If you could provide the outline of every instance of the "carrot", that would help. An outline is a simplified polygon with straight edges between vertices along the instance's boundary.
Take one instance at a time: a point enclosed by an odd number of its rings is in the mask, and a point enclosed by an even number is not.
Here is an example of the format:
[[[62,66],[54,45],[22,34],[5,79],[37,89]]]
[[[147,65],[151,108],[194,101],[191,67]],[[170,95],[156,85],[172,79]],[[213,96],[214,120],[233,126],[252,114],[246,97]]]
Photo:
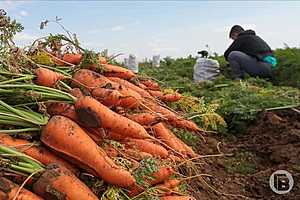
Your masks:
[[[83,183],[73,175],[70,171],[63,167],[56,164],[50,164],[36,182],[34,183],[33,188],[34,192],[41,196],[47,200],[57,199],[58,200],[62,199],[79,200],[98,200],[97,196],[93,194],[91,190]]]
[[[160,200],[197,200],[193,197],[189,196],[178,196],[174,195],[176,196],[168,196],[160,197]]]
[[[107,133],[107,138],[110,139],[119,141],[122,140],[126,139],[126,136],[123,135],[115,132],[109,131]]]
[[[18,195],[17,194],[18,190],[19,190],[19,186],[8,179],[4,178],[5,177],[0,177],[0,199],[3,200],[13,200],[16,195],[18,196],[17,197],[15,200],[42,200],[42,198],[36,195],[28,190],[24,188],[21,189]]]
[[[179,117],[176,114],[168,109],[161,106],[156,103],[149,101],[147,101],[143,103],[145,104],[145,105],[148,109],[149,110],[153,112],[155,112],[161,115],[169,120],[170,119],[176,119]]]
[[[150,136],[142,126],[135,122],[114,112],[99,102],[95,99],[91,97],[83,97],[76,101],[75,108],[77,113],[80,121],[84,124],[89,127],[102,127],[114,132],[128,136],[126,137],[141,139],[146,138],[150,138]]]
[[[63,166],[64,166],[70,170],[74,173],[77,173],[78,171],[75,167],[64,160],[62,158],[58,157],[51,152],[49,151],[45,148],[41,146],[34,145],[28,141],[27,140],[12,138],[11,136],[4,134],[0,134],[0,144],[3,145],[16,148],[16,149],[21,151],[27,155],[37,160],[46,165],[53,163],[57,163]]]
[[[67,53],[63,55],[63,60],[69,63],[77,65],[81,62],[82,56],[82,54],[73,54]]]
[[[99,87],[92,90],[92,96],[99,101],[104,104],[104,105],[109,107],[114,106],[119,106],[127,108],[136,108],[140,105],[140,101],[131,96],[126,96],[122,95],[119,91],[113,89],[99,88]]]
[[[138,101],[142,101],[142,98],[140,94],[136,92],[131,89],[109,80],[109,79],[102,75],[93,71],[86,69],[82,69],[74,73],[73,78],[76,81],[73,81],[73,85],[78,86],[78,82],[86,86],[89,91],[91,91],[96,88],[99,87],[103,87],[109,89],[115,89],[119,91],[123,96],[127,97],[131,97],[137,100]]]
[[[136,76],[133,72],[129,70],[119,66],[107,64],[103,64],[102,66],[104,69],[105,70],[104,75],[106,76],[117,77],[125,79],[130,79]]]
[[[151,125],[157,123],[161,121],[162,121],[164,120],[160,117],[152,113],[138,113],[140,114],[126,115],[126,117],[142,125]]]
[[[147,86],[146,86],[143,84],[139,82],[134,84],[136,85],[142,89],[147,90],[148,89]]]
[[[154,134],[156,137],[160,139],[172,148],[185,155],[195,155],[195,154],[191,148],[189,147],[174,135],[163,123],[159,123],[153,126]]]
[[[178,186],[181,182],[180,180],[176,179],[170,179],[168,180],[167,180],[163,183],[157,186],[157,188],[161,189],[162,190],[169,190],[174,188]]]
[[[201,129],[193,122],[189,120],[181,119],[177,117],[170,117],[168,121],[171,125],[177,128],[181,128],[186,129],[190,131],[197,132],[202,131],[202,129]]]
[[[164,158],[168,157],[168,152],[165,148],[160,145],[156,144],[146,140],[138,139],[127,139],[127,140],[122,143],[124,143],[131,148],[136,149],[140,151],[148,153],[154,156],[158,156],[159,157]]]
[[[179,117],[173,112],[168,109],[161,106],[153,102],[147,101],[149,102],[144,102],[145,106],[147,106],[150,110],[160,114],[164,117],[168,119],[168,121],[173,127],[186,129],[191,131],[196,132],[202,131],[194,122],[187,120],[183,119]]]
[[[139,150],[127,148],[126,147],[123,151],[123,153],[130,157],[131,158],[135,160],[142,161],[140,160],[145,159],[151,157],[152,157],[152,155],[148,153],[139,151]]]
[[[172,168],[170,167],[161,167],[159,170],[151,175],[151,178],[146,179],[145,182],[150,186],[155,185],[164,181],[168,179],[173,173],[174,172]],[[146,189],[136,184],[132,187],[131,187],[128,193],[128,194],[130,197],[135,196],[144,191]]]
[[[147,91],[151,94],[151,96],[161,99],[159,98],[162,98],[164,94],[164,93],[160,91],[150,90]]]
[[[35,84],[42,86],[51,87],[55,87],[58,81],[65,79],[65,76],[61,74],[45,68],[39,68],[35,70],[35,74],[36,76],[35,81],[34,79]]]
[[[69,93],[73,96],[77,98],[79,98],[87,95],[84,95],[82,91],[78,88],[74,88],[70,90]]]
[[[47,111],[50,116],[59,115],[61,115],[69,118],[77,122],[78,120],[75,110],[74,106],[70,104],[63,102],[56,102],[52,103],[49,103],[47,106]]]
[[[107,64],[107,59],[104,57],[100,56],[99,59],[99,63],[102,64]]]
[[[50,116],[60,115],[68,118],[72,120],[78,124],[84,127],[86,132],[97,144],[101,143],[103,140],[103,134],[100,128],[88,128],[83,126],[85,125],[81,123],[80,122],[76,113],[74,105],[69,104],[64,102],[54,102],[56,103],[51,103],[47,105],[47,111]]]
[[[78,82],[86,86],[89,91],[92,87],[92,89],[96,87],[102,87],[108,84],[111,84],[111,81],[102,75],[99,74],[99,73],[86,69],[83,69],[79,70],[73,74],[73,83],[72,81],[73,86],[77,86],[79,87],[82,85],[78,85]]]
[[[147,98],[152,98],[150,94],[146,91],[133,84],[126,80],[120,79],[122,78],[114,77],[108,77],[109,80],[117,83],[128,88],[129,88],[134,91],[141,95],[142,97]]]
[[[158,98],[163,101],[166,102],[173,102],[177,101],[181,99],[181,94],[180,94],[176,92],[171,94],[172,93],[168,94],[164,94],[164,93],[160,91],[148,90],[149,93],[154,97]]]
[[[154,80],[147,79],[149,80],[140,80],[140,84],[141,83],[146,86],[149,90],[155,90],[159,91],[160,89],[160,88],[159,84],[153,81]]]
[[[76,123],[69,119],[65,117],[61,116],[53,116],[49,121],[47,125],[43,128],[41,136],[41,141],[45,144],[52,149],[65,155],[69,157],[74,160],[81,165],[92,170],[93,171],[106,182],[123,187],[129,186],[135,183],[135,180],[129,172],[118,167],[94,141],[88,136],[84,130],[79,127]]]
[[[162,101],[167,102],[175,102],[181,99],[182,95],[176,92],[175,93],[169,94],[164,94],[161,98]]]

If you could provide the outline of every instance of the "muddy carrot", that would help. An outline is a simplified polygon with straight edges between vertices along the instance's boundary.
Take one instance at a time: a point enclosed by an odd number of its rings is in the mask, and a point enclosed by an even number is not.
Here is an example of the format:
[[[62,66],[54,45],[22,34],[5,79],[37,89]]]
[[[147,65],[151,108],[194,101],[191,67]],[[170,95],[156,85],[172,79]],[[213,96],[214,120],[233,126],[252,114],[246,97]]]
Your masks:
[[[140,151],[148,153],[154,156],[158,156],[159,157],[164,158],[168,157],[168,152],[165,148],[160,145],[156,144],[146,140],[138,139],[128,139],[124,141],[125,144],[131,148],[136,149]]]
[[[144,128],[139,124],[133,121],[114,112],[107,107],[102,104],[95,99],[91,97],[83,97],[76,102],[75,107],[77,113],[80,121],[84,124],[90,127],[102,127],[111,131],[128,136],[126,137],[141,139],[150,137]]]
[[[4,178],[5,177],[0,177],[0,199],[3,200],[42,200],[42,198],[36,195],[28,190],[24,188],[21,189],[19,193],[18,192],[20,186],[19,186],[8,179]],[[15,198],[16,194],[18,196]]]
[[[98,199],[87,186],[83,183],[74,175],[67,169],[63,167],[56,164],[48,165],[45,171],[34,184],[33,187],[34,192],[47,200],[58,199],[83,200],[98,200]]]
[[[132,90],[140,94],[142,97],[147,98],[152,98],[152,97],[147,91],[142,89],[126,80],[120,78],[114,77],[108,77],[108,79],[121,85],[131,89]]]
[[[69,119],[65,117],[61,116],[53,116],[49,121],[47,125],[43,128],[41,136],[41,141],[45,144],[52,149],[65,155],[80,163],[80,165],[90,169],[93,171],[106,182],[123,187],[127,187],[135,183],[135,180],[131,174],[127,171],[122,169],[115,164],[106,154],[86,133],[83,129],[79,127],[76,123]]]
[[[131,114],[133,115],[127,114],[126,117],[142,125],[146,125],[144,126],[150,125],[163,121],[162,117],[159,117],[158,115],[151,113],[140,113],[136,114]]]

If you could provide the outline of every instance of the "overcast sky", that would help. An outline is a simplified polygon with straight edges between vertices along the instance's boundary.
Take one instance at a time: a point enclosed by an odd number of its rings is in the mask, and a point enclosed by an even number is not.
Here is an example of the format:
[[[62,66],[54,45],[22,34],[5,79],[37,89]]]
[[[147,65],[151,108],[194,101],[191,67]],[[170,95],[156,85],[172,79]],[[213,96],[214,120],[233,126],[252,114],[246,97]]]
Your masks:
[[[53,33],[59,33],[63,32],[54,24],[49,25],[45,30],[39,30],[40,22],[46,19],[53,19],[57,16],[63,18],[63,24],[71,31],[76,33],[85,47],[97,50],[108,48],[110,53],[134,53],[138,58],[149,57],[157,53],[163,56],[183,57],[190,54],[195,55],[198,50],[204,49],[207,44],[212,51],[222,54],[231,42],[228,37],[228,31],[233,24],[240,24],[254,30],[269,43],[272,48],[283,47],[283,42],[291,46],[300,46],[300,1],[176,1],[43,1],[34,1],[0,1],[0,8],[4,8],[8,14],[22,23],[26,29],[17,36],[18,44],[25,44],[38,37]]]

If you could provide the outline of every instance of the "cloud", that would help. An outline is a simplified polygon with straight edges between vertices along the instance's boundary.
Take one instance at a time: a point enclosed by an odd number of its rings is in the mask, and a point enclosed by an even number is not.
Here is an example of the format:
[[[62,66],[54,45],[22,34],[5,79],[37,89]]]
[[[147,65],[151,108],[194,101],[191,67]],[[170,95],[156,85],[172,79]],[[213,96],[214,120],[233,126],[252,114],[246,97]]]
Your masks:
[[[116,25],[118,26],[111,27],[111,31],[115,31],[113,32],[117,31],[121,31],[125,29],[125,27],[120,25]]]
[[[25,42],[32,41],[38,38],[38,36],[31,35],[27,33],[23,32],[24,33],[19,33],[15,35],[15,41],[20,42]]]
[[[28,16],[28,12],[24,10],[23,10],[19,12],[20,15],[24,17],[24,16]]]

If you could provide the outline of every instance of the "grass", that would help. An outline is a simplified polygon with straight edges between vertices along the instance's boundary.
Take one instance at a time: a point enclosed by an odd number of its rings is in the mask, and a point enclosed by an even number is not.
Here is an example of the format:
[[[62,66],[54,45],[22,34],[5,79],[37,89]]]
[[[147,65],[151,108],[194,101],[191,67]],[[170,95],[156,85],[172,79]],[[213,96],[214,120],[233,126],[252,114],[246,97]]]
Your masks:
[[[185,94],[200,98],[204,101],[204,105],[217,105],[215,112],[222,116],[228,124],[227,131],[231,133],[239,133],[244,132],[247,127],[255,120],[258,113],[263,110],[286,106],[295,106],[300,105],[300,91],[298,85],[300,74],[298,74],[300,70],[300,49],[278,49],[276,52],[279,62],[279,68],[274,72],[277,78],[274,84],[261,79],[249,77],[242,81],[234,81],[229,78],[228,68],[226,67],[226,63],[223,57],[215,57],[220,62],[222,74],[213,82],[206,82],[199,84],[194,83],[192,79],[193,73],[193,69],[196,59],[192,57],[174,59],[170,58],[165,58],[161,63],[161,67],[157,68],[153,68],[144,63],[140,70],[142,75],[154,77],[158,81],[166,88],[171,88]],[[201,120],[195,121],[202,127]],[[294,77],[293,72],[298,75]]]

